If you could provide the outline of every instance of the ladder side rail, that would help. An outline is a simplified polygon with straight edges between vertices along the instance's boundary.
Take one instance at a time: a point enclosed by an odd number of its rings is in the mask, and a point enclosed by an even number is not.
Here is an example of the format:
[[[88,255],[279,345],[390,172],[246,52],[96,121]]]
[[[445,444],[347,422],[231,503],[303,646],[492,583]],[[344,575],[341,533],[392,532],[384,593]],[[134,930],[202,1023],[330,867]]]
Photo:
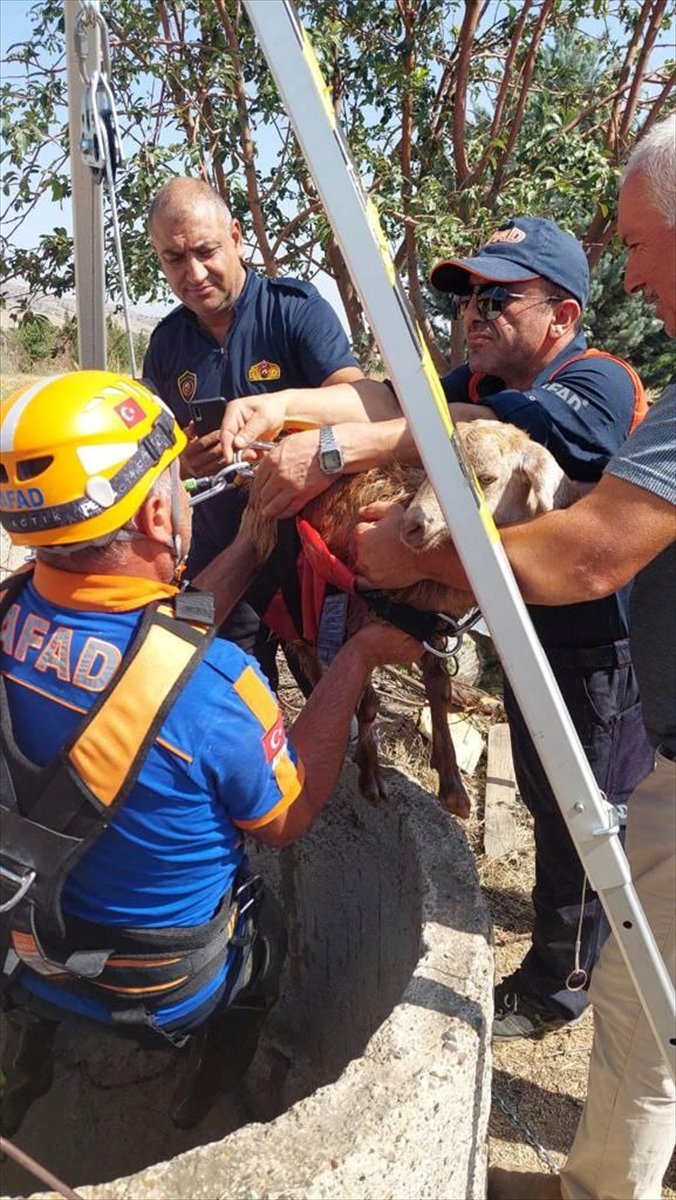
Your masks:
[[[107,360],[106,343],[104,236],[102,189],[94,182],[91,170],[84,162],[80,150],[81,128],[80,100],[83,88],[74,45],[74,35],[77,16],[82,7],[81,0],[64,0],[64,13],[67,71],[67,86],[70,166],[72,189],[72,216],[79,365],[81,369],[105,369]],[[100,42],[98,30],[93,30],[90,41],[88,67],[91,73],[98,70],[100,62]]]

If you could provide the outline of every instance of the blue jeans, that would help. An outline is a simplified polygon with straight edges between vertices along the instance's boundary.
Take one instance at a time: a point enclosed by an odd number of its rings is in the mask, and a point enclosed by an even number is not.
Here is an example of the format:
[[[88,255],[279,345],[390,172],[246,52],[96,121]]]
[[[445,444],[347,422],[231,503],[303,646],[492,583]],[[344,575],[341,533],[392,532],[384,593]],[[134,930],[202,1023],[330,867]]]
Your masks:
[[[588,1002],[586,986],[609,929],[600,901],[589,886],[586,893],[581,933],[580,968],[588,975],[584,988],[574,991],[565,985],[575,966],[574,946],[581,913],[583,869],[509,683],[505,679],[505,707],[510,726],[515,773],[521,797],[533,816],[536,848],[535,885],[532,895],[535,913],[531,946],[519,970],[519,987],[543,1012],[570,1020],[581,1014]],[[640,700],[627,639],[595,648],[544,648],[598,785],[614,806],[625,806],[632,791],[653,768],[654,755],[643,726]]]

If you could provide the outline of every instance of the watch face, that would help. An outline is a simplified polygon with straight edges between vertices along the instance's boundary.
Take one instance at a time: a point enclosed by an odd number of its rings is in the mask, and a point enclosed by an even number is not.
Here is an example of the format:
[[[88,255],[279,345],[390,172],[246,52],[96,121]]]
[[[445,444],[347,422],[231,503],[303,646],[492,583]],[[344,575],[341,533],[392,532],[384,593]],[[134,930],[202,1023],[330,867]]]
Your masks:
[[[342,455],[340,450],[336,448],[323,451],[321,454],[321,468],[326,473],[334,473],[340,471],[343,465]]]

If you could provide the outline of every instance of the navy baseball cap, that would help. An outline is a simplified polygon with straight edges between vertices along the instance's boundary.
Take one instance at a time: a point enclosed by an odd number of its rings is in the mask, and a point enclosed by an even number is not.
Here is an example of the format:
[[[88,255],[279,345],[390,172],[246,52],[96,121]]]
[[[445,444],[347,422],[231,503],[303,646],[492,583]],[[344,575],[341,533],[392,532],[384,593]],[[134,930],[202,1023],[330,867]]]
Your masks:
[[[518,217],[508,221],[497,230],[473,257],[444,260],[435,265],[430,274],[430,283],[439,290],[460,295],[469,291],[468,274],[473,274],[489,282],[508,283],[543,277],[568,292],[577,299],[583,309],[586,305],[589,287],[589,270],[586,256],[580,242],[548,219],[535,217]]]

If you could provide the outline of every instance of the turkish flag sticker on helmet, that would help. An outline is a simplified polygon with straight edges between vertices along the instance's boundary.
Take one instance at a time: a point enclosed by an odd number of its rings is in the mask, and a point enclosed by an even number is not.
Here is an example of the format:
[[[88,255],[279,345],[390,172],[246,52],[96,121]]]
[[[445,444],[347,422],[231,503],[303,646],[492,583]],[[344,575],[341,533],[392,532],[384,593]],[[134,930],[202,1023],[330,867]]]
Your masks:
[[[280,712],[274,725],[267,731],[262,739],[262,743],[266,761],[269,763],[273,761],[285,745],[286,739],[283,716]]]
[[[118,414],[125,425],[130,428],[144,420],[145,414],[139,403],[134,399],[130,397],[114,407]]]

